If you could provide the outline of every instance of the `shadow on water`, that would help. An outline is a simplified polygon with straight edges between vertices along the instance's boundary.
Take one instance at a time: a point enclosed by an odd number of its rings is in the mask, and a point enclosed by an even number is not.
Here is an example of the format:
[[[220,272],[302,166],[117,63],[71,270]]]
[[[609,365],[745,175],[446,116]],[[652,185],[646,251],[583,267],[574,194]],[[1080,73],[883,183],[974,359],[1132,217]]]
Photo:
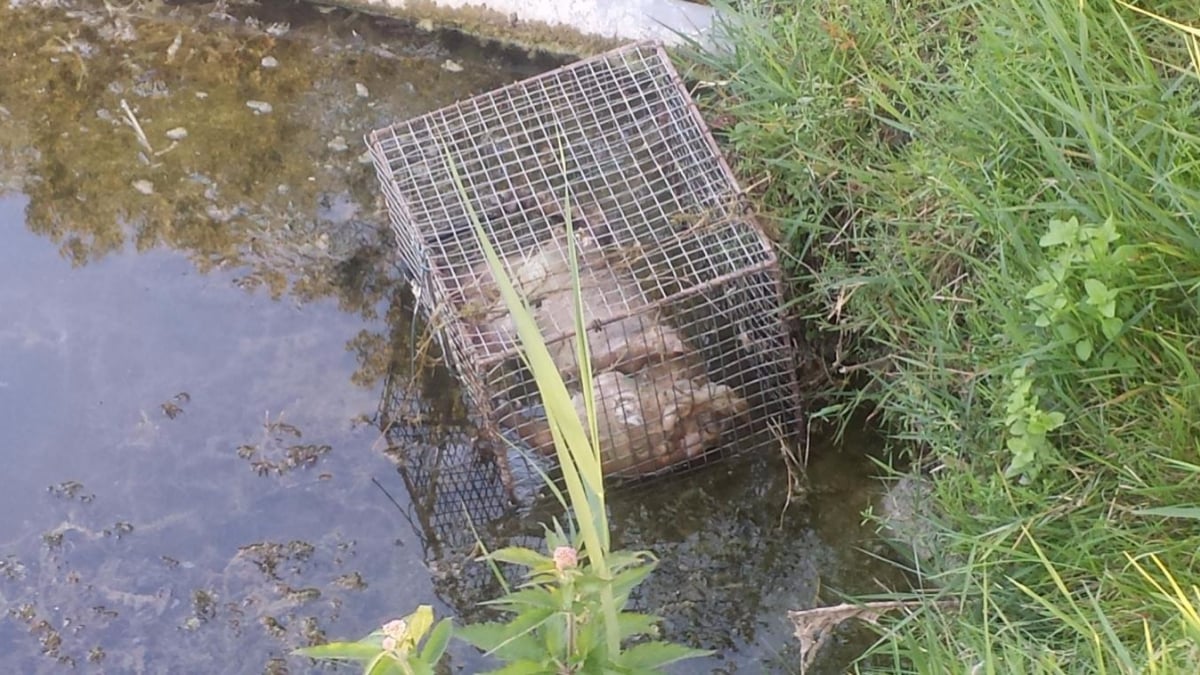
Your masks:
[[[7,60],[0,70],[0,426],[0,609],[0,671],[61,672],[67,664],[105,672],[303,672],[312,665],[286,655],[293,647],[360,633],[420,603],[469,619],[496,587],[472,559],[477,532],[486,542],[526,538],[539,531],[535,520],[507,515],[488,476],[461,471],[474,437],[451,377],[434,369],[413,376],[411,357],[420,334],[392,261],[390,235],[360,138],[367,131],[544,69],[548,63],[514,61],[354,13],[285,4],[133,5],[121,11],[90,2],[10,0],[0,6],[0,38]],[[898,581],[873,535],[858,524],[876,489],[861,453],[814,452],[809,493],[789,498],[789,482],[777,457],[750,458],[619,494],[612,503],[616,542],[653,551],[664,561],[636,601],[665,617],[667,636],[722,651],[706,668],[720,672],[797,672],[784,612]],[[461,645],[452,654],[454,667],[472,673],[482,662]]]

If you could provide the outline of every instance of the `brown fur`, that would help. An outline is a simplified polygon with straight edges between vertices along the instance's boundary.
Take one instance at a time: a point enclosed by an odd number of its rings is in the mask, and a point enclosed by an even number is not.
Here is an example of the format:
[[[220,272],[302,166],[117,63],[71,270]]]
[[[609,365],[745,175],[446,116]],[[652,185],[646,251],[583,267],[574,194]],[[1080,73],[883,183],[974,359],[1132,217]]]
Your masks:
[[[681,336],[658,319],[655,312],[646,311],[619,319],[615,318],[645,303],[636,285],[608,269],[592,265],[591,256],[579,256],[579,274],[584,324],[587,329],[593,371],[616,370],[628,374],[658,362],[687,354],[688,350]],[[560,337],[574,332],[575,302],[569,260],[561,240],[548,241],[529,257],[511,256],[504,260],[515,289],[532,305],[535,322],[550,341],[548,345],[551,356],[562,374],[569,378],[578,374],[575,339]],[[461,315],[473,329],[475,345],[488,355],[506,351],[518,342],[516,325],[504,304],[489,266],[485,262],[476,266],[462,290]]]
[[[597,406],[597,428],[605,475],[629,478],[655,473],[691,459],[699,458],[711,450],[731,422],[748,411],[748,404],[730,388],[701,378],[680,377],[676,370],[680,364],[664,363],[633,375],[610,371],[599,373],[592,380]],[[519,430],[531,445],[542,454],[551,455],[555,452],[551,433],[544,420],[526,422]],[[583,395],[577,392],[573,398],[574,407],[581,420],[587,418]]]
[[[712,449],[732,422],[747,412],[749,404],[728,387],[708,380],[679,333],[665,324],[649,306],[636,283],[619,275],[605,261],[594,233],[597,213],[580,211],[575,217],[585,225],[578,258],[583,320],[589,343],[597,411],[597,430],[606,476],[634,477],[656,473],[690,459],[697,459]],[[503,259],[516,290],[525,298],[542,333],[549,340],[548,349],[556,366],[567,381],[579,378],[575,339],[562,337],[575,331],[575,301],[565,237],[560,233],[526,256],[512,254]],[[459,316],[472,328],[472,338],[484,357],[508,351],[519,341],[515,323],[504,304],[489,266],[484,262],[471,269],[471,277],[460,288]],[[525,419],[518,422],[517,431],[539,453],[553,456],[555,449],[547,421]],[[571,399],[582,420],[586,413],[582,392]]]

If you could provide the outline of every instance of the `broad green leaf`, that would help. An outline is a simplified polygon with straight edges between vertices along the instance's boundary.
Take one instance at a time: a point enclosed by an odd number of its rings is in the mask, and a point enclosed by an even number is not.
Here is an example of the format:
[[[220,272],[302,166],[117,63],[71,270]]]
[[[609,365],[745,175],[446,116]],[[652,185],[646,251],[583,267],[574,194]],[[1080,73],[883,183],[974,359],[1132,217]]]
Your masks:
[[[1073,217],[1069,221],[1063,221],[1053,218],[1049,223],[1047,233],[1043,235],[1039,241],[1039,245],[1044,248],[1048,248],[1074,242],[1079,238],[1079,225],[1077,219]]]
[[[451,619],[442,619],[433,629],[420,652],[421,659],[430,665],[436,665],[443,655],[447,647],[453,631]]]
[[[597,620],[579,622],[576,627],[576,644],[575,655],[580,656],[586,655],[588,660],[597,654],[603,654],[605,647],[605,637]],[[600,619],[598,614],[595,619]]]
[[[566,627],[567,614],[560,614],[545,622],[539,632],[542,638],[544,650],[547,654],[561,658],[568,655]]]
[[[614,569],[630,566],[635,566],[643,564],[647,564],[656,565],[657,559],[650,551],[638,551],[634,552],[622,551],[610,552],[609,559],[610,567]]]
[[[492,653],[505,660],[536,660],[546,656],[543,647],[533,635],[526,634],[511,640],[506,625],[497,623],[480,623],[456,628],[454,633],[456,637],[487,653]],[[497,649],[493,649],[497,645],[502,645]]]
[[[1053,293],[1058,290],[1058,284],[1054,279],[1049,279],[1030,289],[1025,296],[1026,301],[1044,297]]]
[[[1200,507],[1194,506],[1189,507],[1157,507],[1135,510],[1134,513],[1138,515],[1157,516],[1173,518],[1180,518],[1196,520],[1200,520]]]
[[[553,567],[554,563],[553,559],[536,551],[522,547],[505,547],[492,552],[486,557],[495,561],[519,565],[532,568],[544,566],[549,566]]]
[[[510,637],[508,624],[497,622],[482,622],[459,627],[455,632],[455,636],[473,646],[486,652],[491,652],[499,645]]]
[[[302,648],[294,650],[294,654],[312,658],[335,659],[343,659],[361,661],[368,661],[380,653],[381,649],[378,641],[370,642],[335,642]]]
[[[614,576],[611,586],[614,594],[620,596],[625,596],[634,588],[643,582],[653,570],[653,566],[649,565],[636,567],[627,569]]]
[[[1066,280],[1070,266],[1074,261],[1075,255],[1073,251],[1067,250],[1064,254],[1060,256],[1060,260],[1054,262],[1049,265],[1049,270],[1052,277],[1058,285],[1062,285]]]
[[[1028,439],[1023,435],[1011,435],[1006,442],[1006,446],[1009,451],[1015,455],[1021,454],[1025,452],[1028,446]]]
[[[421,605],[404,619],[407,625],[406,640],[413,648],[423,638],[433,625],[434,621],[433,608],[429,605]]]
[[[533,633],[528,633],[511,641],[495,652],[496,656],[504,661],[525,660],[537,661],[546,659],[544,646]]]
[[[381,652],[371,662],[367,664],[363,671],[364,675],[399,675],[404,671],[397,662],[386,654]],[[413,671],[417,670],[410,666],[409,670]]]
[[[479,603],[485,605],[498,605],[512,608],[512,611],[521,611],[525,608],[534,607],[548,609],[552,611],[558,610],[561,606],[560,594],[556,588],[547,588],[535,587],[533,588],[526,588],[509,593],[498,599]]]
[[[1116,248],[1113,252],[1111,257],[1116,262],[1128,264],[1133,263],[1139,256],[1139,252],[1138,247],[1131,245],[1123,245]]]
[[[1046,432],[1054,428],[1054,418],[1049,414],[1042,411],[1034,411],[1031,415],[1028,424],[1027,436],[1045,436]]]
[[[1105,337],[1110,340],[1115,340],[1122,330],[1124,323],[1120,318],[1110,317],[1101,320],[1101,330]]]
[[[1093,278],[1084,279],[1084,287],[1088,297],[1088,303],[1094,306],[1098,306],[1107,302],[1112,295],[1107,286],[1100,280]]]
[[[1010,425],[1010,433],[1017,437],[1022,437],[1026,435],[1028,423],[1025,416],[1023,416],[1013,421]]]
[[[1087,338],[1084,338],[1077,341],[1074,347],[1076,355],[1079,361],[1086,362],[1091,356],[1093,352],[1093,344],[1091,340]]]
[[[490,671],[490,675],[557,675],[556,671],[551,664],[544,664],[538,661],[532,660],[517,660],[509,663],[503,667],[494,671]]]
[[[1068,343],[1074,343],[1083,337],[1081,332],[1073,323],[1061,322],[1055,326],[1055,331],[1059,338]]]
[[[643,613],[629,612],[622,612],[618,617],[618,621],[620,625],[622,639],[640,635],[656,635],[658,632],[659,617]]]
[[[688,659],[704,657],[714,653],[710,650],[700,650],[680,645],[656,641],[636,645],[623,652],[619,660],[621,665],[628,668],[648,669],[657,668]]]
[[[1116,230],[1115,222],[1110,216],[1102,225],[1088,228],[1090,237],[1105,244],[1109,244],[1118,241],[1121,237],[1120,233]]]
[[[555,615],[554,611],[536,608],[531,608],[515,616],[508,624],[496,623],[474,624],[460,628],[458,632],[463,639],[488,653],[500,653],[505,646],[524,636],[529,635]]]

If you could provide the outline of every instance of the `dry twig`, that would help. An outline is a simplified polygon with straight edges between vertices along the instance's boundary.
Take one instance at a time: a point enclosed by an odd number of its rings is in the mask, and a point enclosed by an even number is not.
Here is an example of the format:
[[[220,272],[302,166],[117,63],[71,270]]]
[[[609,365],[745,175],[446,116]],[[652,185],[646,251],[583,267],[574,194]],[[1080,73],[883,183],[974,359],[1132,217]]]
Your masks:
[[[924,600],[915,599],[898,601],[881,601],[858,604],[845,603],[837,605],[788,612],[788,617],[793,623],[795,630],[794,634],[800,644],[802,664],[801,673],[807,671],[814,661],[821,648],[833,636],[833,630],[846,621],[855,618],[875,625],[885,612],[924,606]],[[957,603],[950,600],[936,602],[939,607],[956,607]]]

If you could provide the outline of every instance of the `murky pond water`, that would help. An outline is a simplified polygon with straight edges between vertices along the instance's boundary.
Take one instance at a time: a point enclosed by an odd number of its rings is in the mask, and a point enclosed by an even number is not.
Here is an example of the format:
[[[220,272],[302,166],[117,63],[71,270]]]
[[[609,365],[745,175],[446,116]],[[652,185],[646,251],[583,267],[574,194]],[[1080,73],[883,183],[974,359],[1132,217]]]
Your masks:
[[[444,373],[409,378],[413,337],[408,300],[390,258],[390,236],[360,139],[368,130],[530,74],[546,64],[515,63],[469,45],[456,45],[359,15],[294,6],[113,5],[12,0],[0,6],[0,462],[0,672],[61,672],[70,664],[85,672],[306,672],[312,664],[286,655],[292,648],[331,637],[355,636],[420,603],[432,603],[440,614],[468,613],[487,590],[474,586],[469,551],[433,541],[437,525],[422,505],[421,484],[397,469],[407,445],[469,442],[454,388]],[[749,458],[618,495],[612,504],[616,542],[653,551],[664,561],[637,601],[665,616],[668,636],[722,652],[696,669],[723,672],[797,672],[785,611],[836,600],[835,591],[873,591],[895,573],[873,557],[880,545],[858,523],[874,492],[865,462],[831,450],[812,463],[810,494],[789,506],[789,483],[779,457]],[[461,645],[452,653],[454,667],[472,673],[484,662]],[[395,441],[398,418],[407,430],[402,443]]]

